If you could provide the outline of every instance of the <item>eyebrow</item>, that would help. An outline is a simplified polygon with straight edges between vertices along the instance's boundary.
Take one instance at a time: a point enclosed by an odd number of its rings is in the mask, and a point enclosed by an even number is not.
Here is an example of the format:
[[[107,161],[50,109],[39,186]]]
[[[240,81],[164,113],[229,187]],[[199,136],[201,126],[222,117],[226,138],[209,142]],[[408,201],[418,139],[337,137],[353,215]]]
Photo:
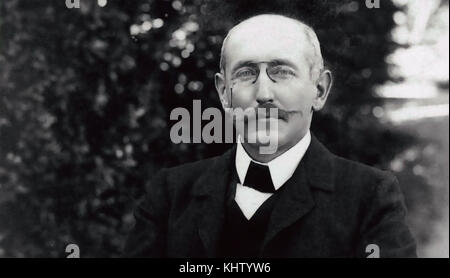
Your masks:
[[[243,60],[245,61],[240,61],[231,69],[231,73],[234,73],[237,69],[248,66],[253,66],[257,63],[250,60]]]
[[[290,66],[296,70],[298,70],[298,67],[292,62],[286,59],[272,59],[274,60],[267,61],[263,61],[257,62],[250,60],[246,60],[240,61],[232,68],[231,73],[234,73],[237,69],[248,66],[250,67],[254,66],[259,63],[266,62],[270,64],[271,66],[284,65]]]

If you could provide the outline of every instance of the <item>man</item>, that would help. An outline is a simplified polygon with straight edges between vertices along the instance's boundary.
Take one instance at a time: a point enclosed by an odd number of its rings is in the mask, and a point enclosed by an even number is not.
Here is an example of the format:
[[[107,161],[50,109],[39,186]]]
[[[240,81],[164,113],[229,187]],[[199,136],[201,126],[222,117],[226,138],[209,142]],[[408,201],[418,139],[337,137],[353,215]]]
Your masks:
[[[136,224],[128,239],[125,251],[130,256],[167,257],[366,257],[370,254],[383,257],[416,257],[415,243],[405,222],[406,211],[402,195],[395,177],[390,174],[331,154],[309,131],[313,113],[324,106],[332,84],[331,72],[324,68],[319,42],[313,30],[297,20],[279,15],[264,14],[250,18],[232,28],[223,43],[220,73],[216,74],[216,86],[219,97],[226,111],[232,108],[278,108],[278,115],[253,118],[259,123],[275,123],[276,129],[269,128],[270,137],[276,136],[277,148],[272,152],[261,153],[262,140],[259,128],[254,131],[256,140],[251,142],[248,134],[241,134],[236,146],[221,156],[160,171],[149,184],[147,195],[135,212]]]

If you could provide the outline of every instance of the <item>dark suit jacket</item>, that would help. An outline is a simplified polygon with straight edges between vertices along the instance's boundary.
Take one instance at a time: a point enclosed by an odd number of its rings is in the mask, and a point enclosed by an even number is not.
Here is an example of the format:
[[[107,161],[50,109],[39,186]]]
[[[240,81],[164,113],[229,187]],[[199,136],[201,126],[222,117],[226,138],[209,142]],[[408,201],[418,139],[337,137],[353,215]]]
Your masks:
[[[260,253],[260,257],[367,257],[366,246],[370,244],[377,244],[381,257],[416,257],[415,242],[405,222],[406,207],[397,180],[392,174],[335,156],[326,149],[313,135],[312,141],[305,155],[291,178],[285,183],[272,213]],[[126,256],[151,257],[214,257],[218,256],[225,211],[225,197],[234,165],[235,147],[221,156],[162,170],[154,177],[148,186],[146,198],[137,208],[135,212],[136,223],[126,242],[125,251]]]

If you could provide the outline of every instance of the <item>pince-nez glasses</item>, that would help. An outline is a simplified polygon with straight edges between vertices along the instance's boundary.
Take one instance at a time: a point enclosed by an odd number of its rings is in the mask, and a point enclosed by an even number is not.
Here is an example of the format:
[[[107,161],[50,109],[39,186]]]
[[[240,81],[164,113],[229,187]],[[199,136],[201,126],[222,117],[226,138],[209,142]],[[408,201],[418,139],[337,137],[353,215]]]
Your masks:
[[[237,89],[240,90],[248,88],[254,85],[257,81],[261,72],[262,64],[266,64],[265,71],[269,79],[274,83],[281,84],[288,81],[296,76],[296,72],[288,65],[281,63],[277,61],[264,61],[260,62],[245,62],[240,65],[232,72],[231,77],[232,86],[231,87],[231,99],[233,94],[233,91]]]

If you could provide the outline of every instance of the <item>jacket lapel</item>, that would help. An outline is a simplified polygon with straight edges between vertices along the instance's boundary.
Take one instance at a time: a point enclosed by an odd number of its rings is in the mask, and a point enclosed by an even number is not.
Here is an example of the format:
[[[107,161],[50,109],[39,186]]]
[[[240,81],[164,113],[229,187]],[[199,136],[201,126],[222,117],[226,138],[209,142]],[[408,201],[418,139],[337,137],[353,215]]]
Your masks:
[[[334,191],[333,155],[312,135],[311,143],[306,153],[293,175],[284,185],[270,218],[267,231],[261,250],[279,233],[294,223],[298,221],[314,208],[315,202],[312,191],[314,189],[319,189],[327,191]],[[205,170],[205,174],[200,177],[194,185],[194,196],[197,203],[199,222],[198,232],[207,257],[216,257],[225,218],[225,199],[229,183],[235,166],[234,161],[236,150],[236,145],[223,155],[212,161],[211,165]]]
[[[333,191],[334,187],[333,182],[334,176],[332,159],[332,155],[313,135],[310,145],[308,149],[294,173],[292,177],[285,183],[271,215],[265,237],[261,249],[261,253],[266,245],[280,232],[299,220],[312,210],[315,205],[315,201],[311,189],[316,188],[327,191]]]
[[[213,257],[217,255],[218,248],[225,217],[225,198],[230,181],[231,175],[234,165],[234,158],[236,147],[232,147],[223,155],[214,160],[208,169],[205,169],[205,174],[198,179],[194,186],[194,191],[195,199],[199,208],[198,212],[200,220],[198,230],[201,241],[206,252],[205,255],[208,257]]]

